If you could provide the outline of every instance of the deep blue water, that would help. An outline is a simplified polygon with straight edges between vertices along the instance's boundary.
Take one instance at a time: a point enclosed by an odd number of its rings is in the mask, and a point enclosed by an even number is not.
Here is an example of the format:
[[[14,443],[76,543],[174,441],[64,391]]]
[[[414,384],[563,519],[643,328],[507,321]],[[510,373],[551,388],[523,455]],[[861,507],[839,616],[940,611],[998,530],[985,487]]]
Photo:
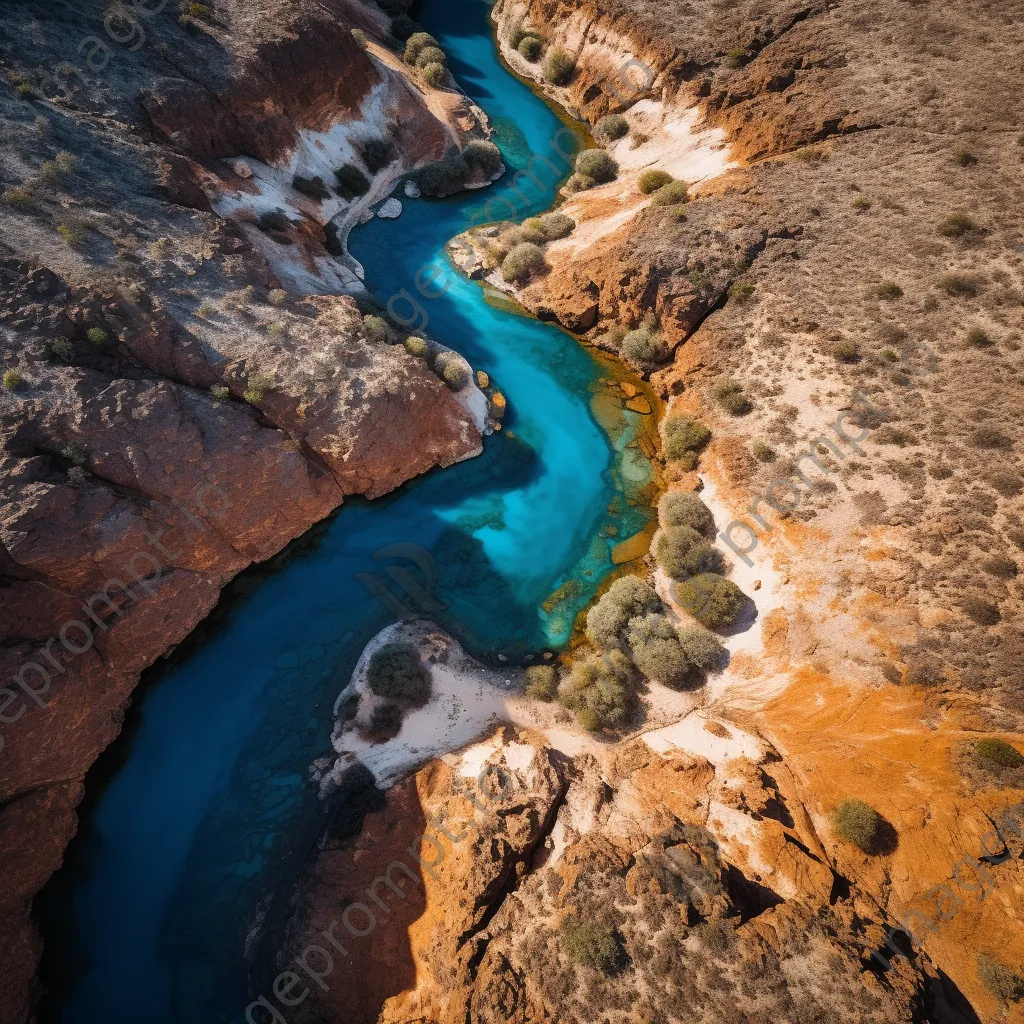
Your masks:
[[[125,734],[99,763],[102,788],[90,806],[61,873],[44,895],[45,979],[62,995],[47,1008],[50,1019],[66,1024],[203,1024],[239,1021],[248,997],[242,942],[261,898],[293,877],[324,817],[306,773],[311,762],[328,751],[332,705],[367,640],[394,617],[355,576],[381,570],[371,555],[388,545],[411,542],[429,550],[437,566],[436,596],[448,607],[435,617],[479,654],[521,656],[565,643],[575,617],[611,567],[610,547],[643,527],[645,512],[628,504],[626,487],[644,483],[645,464],[624,447],[633,438],[629,413],[607,433],[594,421],[590,405],[606,372],[575,340],[558,329],[489,305],[480,286],[456,275],[443,248],[494,195],[511,195],[521,217],[547,208],[555,198],[555,176],[547,174],[548,187],[523,186],[530,208],[506,184],[443,201],[408,201],[399,221],[376,220],[352,234],[350,249],[366,268],[367,284],[383,303],[403,288],[415,294],[415,273],[427,263],[442,267],[449,288],[439,299],[418,298],[430,319],[428,331],[490,374],[510,402],[505,431],[487,437],[483,456],[419,479],[379,502],[352,501],[296,551],[237,580],[210,624],[168,666],[153,672],[136,698]],[[488,112],[511,173],[536,152],[568,170],[550,143],[562,126],[551,110],[500,66],[493,46],[486,0],[426,0],[419,17],[441,42],[464,89]],[[558,588],[570,598],[541,607]]]

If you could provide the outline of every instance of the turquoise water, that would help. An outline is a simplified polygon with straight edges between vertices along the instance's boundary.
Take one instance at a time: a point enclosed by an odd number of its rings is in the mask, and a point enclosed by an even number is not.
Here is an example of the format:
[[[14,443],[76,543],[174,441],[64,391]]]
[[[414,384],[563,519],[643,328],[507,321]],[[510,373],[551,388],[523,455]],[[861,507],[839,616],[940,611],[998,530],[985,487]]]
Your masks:
[[[238,1021],[249,998],[243,944],[260,902],[271,890],[286,890],[323,826],[326,813],[307,778],[310,763],[330,750],[331,707],[367,640],[394,617],[355,576],[382,570],[372,554],[391,544],[416,544],[429,551],[438,571],[434,594],[447,607],[433,616],[485,659],[503,653],[513,661],[566,642],[575,616],[611,568],[610,547],[643,527],[646,513],[628,503],[624,484],[643,484],[647,470],[632,448],[632,414],[623,414],[609,437],[590,412],[605,371],[574,339],[553,327],[486,304],[483,289],[454,272],[443,249],[494,196],[511,196],[522,217],[550,206],[557,183],[549,172],[543,188],[524,184],[530,207],[505,184],[443,201],[408,201],[400,221],[375,220],[352,235],[350,249],[366,268],[367,284],[382,302],[412,284],[423,265],[443,267],[447,291],[436,300],[417,296],[429,318],[428,331],[489,373],[510,402],[504,430],[485,439],[484,455],[417,480],[379,502],[353,501],[273,564],[247,573],[232,585],[210,623],[139,690],[125,733],[88,780],[93,796],[63,869],[42,898],[47,953],[43,979],[53,988],[46,1019],[68,1024],[203,1024]],[[441,42],[464,89],[489,113],[509,169],[525,166],[530,153],[547,155],[563,170],[566,164],[550,144],[561,126],[553,112],[500,66],[493,48],[484,0],[427,0],[419,17]],[[497,202],[490,209],[505,216],[509,207]]]

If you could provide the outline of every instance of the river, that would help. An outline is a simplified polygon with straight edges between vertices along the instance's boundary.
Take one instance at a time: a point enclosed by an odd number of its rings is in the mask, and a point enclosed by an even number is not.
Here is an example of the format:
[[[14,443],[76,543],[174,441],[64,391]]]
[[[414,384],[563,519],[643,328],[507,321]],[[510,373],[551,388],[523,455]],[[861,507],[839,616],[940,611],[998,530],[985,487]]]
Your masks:
[[[561,160],[551,146],[561,122],[545,103],[504,69],[493,46],[487,0],[425,0],[417,16],[442,44],[461,87],[489,114],[510,173],[494,187],[441,201],[409,200],[399,221],[376,219],[353,233],[349,248],[365,267],[367,285],[381,301],[412,285],[420,266],[445,267],[446,294],[423,303],[430,316],[429,332],[491,375],[510,403],[504,430],[486,438],[482,456],[420,478],[377,502],[353,500],[274,561],[241,575],[226,591],[216,612],[170,660],[148,672],[135,697],[122,735],[90,773],[80,829],[61,870],[39,900],[46,945],[42,978],[51,990],[44,1019],[63,1024],[202,1024],[240,1021],[248,997],[243,945],[262,898],[293,880],[323,824],[325,811],[308,779],[309,764],[330,751],[331,708],[365,644],[392,616],[356,577],[382,570],[373,553],[400,542],[429,550],[437,566],[436,595],[447,607],[434,617],[480,657],[518,660],[565,644],[575,618],[612,567],[612,547],[642,529],[648,515],[639,498],[651,469],[631,444],[640,417],[620,409],[613,368],[556,327],[519,315],[454,270],[443,248],[493,196],[510,195],[524,217],[550,207],[557,182],[542,190],[526,185],[527,209],[508,186],[509,177],[534,153]]]

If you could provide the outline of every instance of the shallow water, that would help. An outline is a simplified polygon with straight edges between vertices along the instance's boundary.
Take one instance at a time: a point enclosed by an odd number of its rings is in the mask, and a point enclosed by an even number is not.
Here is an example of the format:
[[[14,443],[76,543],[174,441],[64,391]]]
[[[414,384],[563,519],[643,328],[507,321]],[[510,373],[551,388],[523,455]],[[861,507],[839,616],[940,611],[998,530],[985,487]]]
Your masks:
[[[456,274],[443,248],[493,196],[509,195],[522,217],[548,208],[556,196],[554,175],[546,171],[543,190],[526,183],[518,198],[507,186],[511,173],[535,152],[568,169],[550,139],[565,150],[569,141],[553,111],[501,67],[492,42],[486,0],[427,0],[419,17],[442,44],[463,87],[490,115],[510,173],[492,188],[443,201],[409,200],[399,221],[375,220],[352,234],[349,248],[365,267],[367,284],[383,303],[403,288],[414,293],[415,273],[427,263],[443,268],[447,291],[437,299],[418,298],[430,319],[426,332],[465,354],[474,367],[486,370],[510,402],[505,431],[486,438],[483,456],[421,478],[378,502],[353,501],[273,564],[250,571],[233,583],[211,621],[139,690],[125,732],[89,778],[92,797],[63,869],[42,898],[47,949],[43,976],[54,991],[46,1018],[66,1024],[203,1024],[241,1020],[248,997],[243,945],[262,897],[293,879],[325,819],[307,772],[312,761],[330,751],[331,708],[367,640],[394,617],[355,575],[382,572],[372,554],[398,542],[426,548],[437,567],[436,598],[446,606],[433,617],[484,658],[504,653],[514,661],[566,642],[574,619],[611,567],[611,547],[642,528],[647,512],[631,503],[650,471],[630,444],[636,414],[612,412],[599,427],[590,405],[606,389],[608,372],[569,334],[487,303],[482,287]],[[509,206],[494,202],[491,211],[505,217]]]

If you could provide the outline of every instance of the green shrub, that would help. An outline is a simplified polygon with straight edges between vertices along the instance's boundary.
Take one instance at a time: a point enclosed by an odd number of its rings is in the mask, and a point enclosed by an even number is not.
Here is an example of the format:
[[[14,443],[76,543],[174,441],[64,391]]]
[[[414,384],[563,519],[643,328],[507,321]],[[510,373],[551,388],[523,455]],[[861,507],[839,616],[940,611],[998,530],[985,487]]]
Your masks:
[[[976,297],[980,289],[977,278],[970,275],[954,273],[941,276],[937,283],[947,294],[953,297]]]
[[[543,251],[535,244],[528,242],[524,242],[517,245],[511,250],[502,263],[501,272],[505,281],[520,284],[527,282],[533,273],[541,269],[545,266]]]
[[[690,469],[694,468],[698,454],[706,447],[711,438],[711,431],[696,420],[686,415],[678,414],[667,419],[663,426],[665,454],[668,460],[681,462],[684,468]]]
[[[437,63],[429,63],[423,70],[424,78],[431,87],[436,88],[440,88],[447,82],[447,70],[444,65]]]
[[[427,35],[427,33],[421,32],[419,24],[405,13],[400,13],[390,21],[390,32],[399,42],[407,41],[416,35]],[[427,37],[432,41],[432,37]]]
[[[204,299],[198,308],[197,313],[200,317],[206,318],[217,312],[217,305],[210,299]]]
[[[74,248],[78,248],[84,243],[86,235],[84,230],[80,225],[67,221],[57,223],[56,230],[65,243]]]
[[[675,591],[677,601],[704,626],[714,629],[732,624],[736,619],[746,600],[741,590],[731,581],[721,576],[709,573],[704,573],[676,584]]]
[[[431,64],[439,64],[445,67],[447,59],[446,54],[439,47],[433,46],[429,46],[421,50],[415,61],[416,67],[422,70]]]
[[[719,664],[726,650],[714,635],[707,630],[697,627],[684,627],[677,631],[678,640],[683,651],[689,662],[697,669],[701,671],[707,671]]]
[[[752,452],[756,460],[763,463],[771,463],[777,460],[777,454],[774,449],[762,442],[755,442],[752,448]]]
[[[739,69],[747,63],[747,54],[745,50],[741,49],[734,49],[727,54],[725,58],[726,66],[732,69]]]
[[[215,384],[210,387],[210,395],[216,404],[229,398],[230,392],[227,386],[220,384]]]
[[[358,167],[351,163],[338,168],[335,172],[336,182],[335,191],[344,199],[351,202],[355,197],[364,195],[369,191],[370,181]]]
[[[661,335],[649,327],[643,326],[635,330],[629,332],[623,337],[620,347],[620,354],[634,366],[641,370],[648,370],[665,361],[670,355],[669,348]]]
[[[831,815],[832,830],[839,839],[856,846],[866,853],[871,854],[877,850],[882,824],[881,816],[869,805],[858,799],[845,799],[833,811]]]
[[[872,204],[871,200],[864,196],[859,196],[853,200],[852,205],[853,209],[860,211],[865,211],[871,208]]]
[[[421,706],[429,700],[432,688],[431,673],[423,663],[417,648],[409,642],[394,642],[383,645],[372,654],[367,670],[367,680],[370,690],[378,696],[407,703],[414,706]]]
[[[854,364],[860,361],[861,357],[860,347],[854,340],[844,339],[828,345],[826,351],[834,358],[838,361],[847,364]]]
[[[350,30],[353,37],[359,45],[365,48],[369,40],[366,32],[358,28],[354,28]]]
[[[60,453],[63,458],[74,465],[80,467],[84,467],[88,460],[88,451],[86,445],[81,440],[72,440],[62,448]]]
[[[410,64],[415,64],[422,51],[428,48],[440,49],[438,42],[432,35],[423,31],[418,31],[408,37],[404,53],[404,60]]]
[[[373,736],[382,739],[389,739],[399,734],[401,730],[403,718],[403,712],[400,706],[392,702],[388,702],[377,705],[371,713],[369,731]]]
[[[746,302],[755,291],[755,287],[748,282],[738,281],[730,285],[727,292],[729,300],[738,304],[742,304]]]
[[[396,152],[394,146],[384,138],[374,138],[365,141],[361,147],[361,154],[366,167],[375,174],[391,164],[396,158]]]
[[[1024,756],[1014,747],[1001,739],[989,737],[978,741],[974,744],[974,751],[980,762],[987,766],[997,765],[1001,768],[1017,768],[1024,765]]]
[[[883,300],[894,300],[902,297],[904,293],[902,288],[896,283],[891,281],[883,281],[878,287],[876,291],[877,297]]]
[[[3,372],[2,381],[2,385],[5,390],[10,391],[15,391],[23,385],[24,381],[23,375],[15,368],[9,368]]]
[[[106,331],[98,327],[94,327],[87,330],[86,335],[89,342],[95,346],[101,348],[107,344],[108,340],[108,335]]]
[[[540,57],[542,50],[542,41],[534,36],[524,36],[519,42],[516,48],[525,59],[531,63],[535,63]]]
[[[963,211],[954,211],[940,223],[937,230],[940,235],[951,238],[960,238],[966,235],[980,230],[980,226],[970,215]]]
[[[673,579],[682,580],[710,572],[717,572],[721,566],[721,554],[714,546],[704,539],[700,533],[691,526],[682,525],[665,527],[659,530],[654,539],[653,551],[654,557],[660,568]]]
[[[464,188],[469,174],[469,167],[458,150],[453,147],[441,159],[418,170],[413,176],[424,194],[442,198],[455,194]]]
[[[424,339],[417,336],[410,336],[405,339],[404,345],[407,351],[413,356],[426,359],[429,355],[430,351],[430,344]]]
[[[753,407],[748,398],[744,395],[742,387],[737,383],[732,381],[725,381],[716,385],[713,390],[714,396],[721,406],[732,415],[739,416],[745,415],[751,411]]]
[[[373,314],[368,314],[363,316],[362,321],[362,332],[367,339],[375,343],[380,344],[386,343],[389,339],[389,331],[387,321],[380,316]]]
[[[953,160],[958,166],[965,167],[977,164],[978,160],[976,156],[966,149],[959,148],[953,151]]]
[[[649,169],[642,172],[638,179],[638,187],[640,192],[645,195],[651,195],[674,180],[672,176],[666,172],[654,169]]]
[[[610,114],[600,118],[595,127],[595,134],[608,141],[616,141],[628,134],[629,125],[625,117],[620,114]]]
[[[631,620],[627,632],[627,642],[630,648],[634,664],[645,678],[657,681],[673,689],[684,689],[700,683],[672,625],[663,614],[654,612]]]
[[[298,192],[315,200],[321,201],[330,198],[330,191],[321,177],[311,177],[295,176],[293,179],[293,186]]]
[[[551,213],[541,216],[540,222],[547,241],[553,241],[567,237],[572,233],[576,226],[575,222],[569,216],[558,213]]]
[[[686,183],[681,181],[673,181],[658,189],[651,201],[651,206],[662,207],[685,203],[689,197]]]
[[[288,296],[286,291],[277,287],[276,289],[271,289],[268,293],[268,302],[275,307],[281,307],[287,300]]]
[[[1024,998],[1024,978],[995,958],[983,953],[977,955],[976,968],[979,979],[990,994],[1004,1003],[1016,1002]]]
[[[581,725],[591,731],[621,726],[627,720],[632,703],[634,675],[632,663],[620,650],[611,650],[602,655],[591,655],[576,663],[560,690],[560,696],[564,705],[576,712]]]
[[[622,958],[622,951],[614,931],[609,925],[589,922],[564,925],[562,935],[563,947],[571,960],[580,965],[600,972],[607,975],[614,973]]]
[[[522,240],[539,245],[545,244],[548,240],[541,221],[539,217],[532,217],[524,220],[520,226],[520,233]]]
[[[645,581],[633,576],[625,576],[614,581],[607,591],[588,611],[586,623],[586,633],[591,642],[600,649],[613,648],[622,643],[630,620],[659,607],[661,602],[652,587]]]
[[[477,166],[481,168],[488,177],[494,175],[500,168],[502,164],[502,158],[500,150],[496,144],[486,140],[474,139],[467,143],[462,155],[465,162],[470,167]]]
[[[581,152],[576,156],[575,167],[576,173],[592,179],[598,183],[606,183],[615,179],[618,173],[618,164],[608,153],[599,149],[589,149]]]
[[[263,402],[267,391],[273,386],[274,380],[268,373],[256,372],[249,377],[246,390],[243,394],[244,401],[254,406]]]
[[[557,698],[558,684],[557,672],[554,666],[546,665],[537,665],[527,668],[525,672],[526,684],[526,694],[534,699],[549,702]]]
[[[967,344],[976,348],[986,348],[991,346],[993,342],[990,336],[982,329],[978,327],[973,327],[968,332],[966,338]]]
[[[71,345],[65,338],[57,338],[50,343],[50,347],[54,354],[66,362],[70,362],[73,356],[73,350]]]
[[[452,390],[457,391],[466,386],[472,375],[471,367],[460,354],[452,351],[442,351],[436,357],[434,363],[434,371],[448,386]]]
[[[574,57],[559,47],[553,47],[548,53],[544,63],[544,77],[553,84],[561,86],[567,84],[572,77],[576,69],[576,62]]]
[[[662,528],[687,526],[704,535],[714,527],[714,519],[710,510],[696,494],[690,491],[677,489],[665,493],[660,500],[658,507],[658,518]]]
[[[194,19],[206,20],[212,17],[212,11],[210,7],[202,3],[196,2],[190,2],[187,6],[187,14]]]
[[[27,181],[20,186],[13,186],[5,188],[0,196],[0,201],[5,205],[17,208],[25,208],[31,205],[35,198],[35,187],[31,181]]]
[[[574,173],[567,181],[565,188],[570,194],[574,194],[588,190],[596,186],[597,182],[588,175]]]

